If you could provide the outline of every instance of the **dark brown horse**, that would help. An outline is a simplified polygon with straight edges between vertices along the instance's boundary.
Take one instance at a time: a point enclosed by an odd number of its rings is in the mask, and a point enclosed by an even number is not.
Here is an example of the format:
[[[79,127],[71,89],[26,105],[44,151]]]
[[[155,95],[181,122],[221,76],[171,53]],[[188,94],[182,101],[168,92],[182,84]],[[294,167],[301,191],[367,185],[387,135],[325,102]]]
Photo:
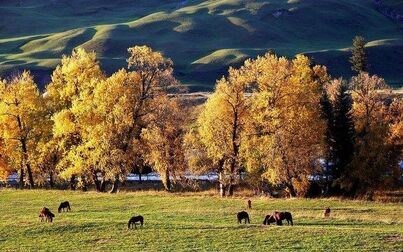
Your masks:
[[[279,212],[275,211],[272,215],[267,215],[264,220],[263,223],[265,225],[270,225],[270,223],[276,223],[276,225],[282,225],[282,221],[285,220],[287,220],[287,224],[293,226],[293,222],[291,213],[289,212]]]
[[[53,222],[53,218],[56,216],[47,208],[45,207],[40,211],[39,218],[41,218],[41,222],[45,221],[48,222]]]
[[[144,220],[143,216],[139,216],[141,215],[137,216],[134,216],[129,220],[128,225],[128,229],[133,228],[133,225],[136,230],[137,226],[136,228],[137,223],[140,223],[141,228],[142,227],[144,222]]]
[[[61,211],[65,211],[66,208],[66,211],[70,211],[71,210],[70,205],[68,201],[64,201],[66,202],[62,202],[60,205],[58,209],[58,212],[61,213]]]
[[[248,213],[246,211],[242,211],[238,213],[237,214],[237,219],[239,224],[241,224],[242,220],[245,220],[245,224],[248,223],[250,224],[250,221]]]

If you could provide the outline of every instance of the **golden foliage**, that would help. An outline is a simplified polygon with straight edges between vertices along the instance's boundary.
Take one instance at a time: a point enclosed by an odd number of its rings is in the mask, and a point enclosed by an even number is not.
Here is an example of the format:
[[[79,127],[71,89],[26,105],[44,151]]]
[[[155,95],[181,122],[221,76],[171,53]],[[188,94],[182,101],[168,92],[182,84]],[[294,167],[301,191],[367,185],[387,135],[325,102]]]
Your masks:
[[[20,172],[26,171],[30,187],[34,187],[34,173],[38,172],[38,168],[35,156],[38,150],[38,143],[42,134],[48,129],[46,123],[47,117],[43,99],[32,77],[29,72],[25,71],[9,80],[2,80],[0,88],[0,118],[1,122],[0,127],[1,136],[0,137],[3,141],[3,149],[8,161],[9,169],[13,166],[13,170],[20,170]]]

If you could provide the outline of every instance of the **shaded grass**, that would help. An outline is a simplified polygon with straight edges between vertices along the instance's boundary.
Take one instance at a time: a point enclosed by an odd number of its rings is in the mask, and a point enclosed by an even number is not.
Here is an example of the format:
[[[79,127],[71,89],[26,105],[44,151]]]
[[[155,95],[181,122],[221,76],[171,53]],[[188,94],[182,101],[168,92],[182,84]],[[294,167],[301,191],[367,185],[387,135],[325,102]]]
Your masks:
[[[252,198],[253,209],[249,210],[252,225],[238,225],[234,215],[245,207],[245,198],[223,198],[199,194],[169,194],[157,192],[120,193],[116,195],[65,191],[52,191],[38,190],[32,191],[0,190],[0,246],[3,251],[28,250],[106,250],[144,250],[191,251],[198,250],[219,251],[284,250],[299,249],[338,250],[342,249],[359,250],[398,250],[402,247],[403,227],[402,204],[378,204],[373,202],[353,201],[344,201],[336,199],[313,200],[309,199],[276,199]],[[275,210],[287,210],[293,213],[295,226],[261,226],[264,216]],[[73,212],[57,214],[54,223],[41,223],[37,218],[40,207],[47,206],[55,213],[59,202],[69,199]],[[127,230],[127,221],[134,214],[142,214],[145,219],[145,227],[137,230]],[[332,216],[329,220],[322,217],[323,209],[328,206],[332,209]]]

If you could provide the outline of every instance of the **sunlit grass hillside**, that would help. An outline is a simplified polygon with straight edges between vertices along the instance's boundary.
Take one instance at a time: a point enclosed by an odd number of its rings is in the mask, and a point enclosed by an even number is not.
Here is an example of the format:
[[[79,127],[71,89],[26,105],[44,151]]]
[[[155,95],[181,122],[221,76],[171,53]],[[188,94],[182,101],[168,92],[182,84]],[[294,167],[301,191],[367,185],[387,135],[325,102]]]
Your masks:
[[[306,53],[312,55],[316,63],[326,64],[334,77],[351,75],[348,49],[354,36],[361,35],[369,41],[368,48],[370,71],[384,77],[391,84],[401,87],[403,80],[403,36],[402,27],[375,10],[371,0],[272,0],[266,1],[252,0],[248,1],[234,0],[139,0],[135,1],[123,0],[110,1],[106,0],[3,0],[0,4],[0,72],[4,74],[12,72],[17,69],[27,68],[33,70],[42,83],[59,61],[62,54],[69,54],[73,48],[80,46],[97,52],[104,69],[111,72],[126,65],[127,47],[138,44],[148,44],[174,60],[176,76],[183,82],[193,86],[193,90],[211,90],[216,79],[226,72],[228,66],[240,64],[245,58],[253,57],[270,49],[281,55],[292,56],[298,53]],[[388,4],[400,10],[399,1],[388,0]]]
[[[180,195],[154,192],[120,193],[111,195],[91,192],[54,191],[35,190],[0,190],[0,247],[2,251],[103,251],[107,250],[120,251],[193,251],[197,250],[212,251],[288,251],[298,249],[320,251],[352,250],[361,251],[400,251],[403,244],[403,220],[401,204],[395,203],[382,203],[329,199],[280,199],[252,198],[252,210],[248,210],[251,218],[251,225],[237,224],[236,213],[245,208],[246,198],[220,198],[216,196],[191,194]],[[294,218],[294,226],[262,226],[264,216],[275,210],[290,211]],[[142,214],[145,220],[145,226],[141,229],[127,231],[127,222],[130,216]],[[37,217],[42,206],[48,206],[56,215],[53,223],[41,223]],[[57,214],[58,204],[66,199],[71,203],[72,212]],[[324,207],[330,207],[332,211],[329,219],[322,218]]]

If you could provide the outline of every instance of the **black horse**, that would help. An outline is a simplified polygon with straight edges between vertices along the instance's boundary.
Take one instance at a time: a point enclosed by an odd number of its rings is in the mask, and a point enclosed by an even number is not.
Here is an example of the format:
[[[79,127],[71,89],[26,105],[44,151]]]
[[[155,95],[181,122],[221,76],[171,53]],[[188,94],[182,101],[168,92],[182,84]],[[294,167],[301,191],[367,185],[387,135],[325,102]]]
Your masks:
[[[245,220],[245,224],[248,223],[250,224],[250,221],[248,213],[246,211],[242,211],[238,213],[237,214],[237,219],[239,224],[241,224],[242,220]]]
[[[70,205],[68,201],[64,201],[66,202],[62,202],[59,207],[58,210],[59,213],[61,213],[62,209],[64,212],[66,208],[66,211],[70,211],[71,210]]]
[[[136,230],[137,226],[136,228],[137,223],[140,223],[141,228],[142,227],[144,222],[144,220],[143,216],[139,215],[140,216],[134,216],[129,220],[128,225],[128,229],[133,228],[133,225]]]

